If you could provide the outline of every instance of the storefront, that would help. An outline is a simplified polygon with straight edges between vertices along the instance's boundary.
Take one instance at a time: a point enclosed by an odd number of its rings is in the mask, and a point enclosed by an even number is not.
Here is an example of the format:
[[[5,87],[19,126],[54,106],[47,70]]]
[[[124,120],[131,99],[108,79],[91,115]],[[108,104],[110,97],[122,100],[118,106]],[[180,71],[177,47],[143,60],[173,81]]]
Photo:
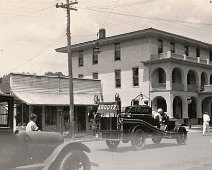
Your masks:
[[[18,74],[12,73],[10,76],[10,81],[11,93],[17,98],[16,111],[16,125],[23,127],[28,123],[30,114],[33,113],[38,116],[37,120],[37,124],[41,130],[46,131],[54,131],[63,132],[68,131],[70,127],[69,112],[69,82],[67,77],[47,76],[28,75],[22,74]],[[90,106],[94,105],[94,95],[101,95],[101,83],[99,80],[83,79],[73,79],[74,95],[74,111],[75,131],[89,131],[88,114],[88,110]]]

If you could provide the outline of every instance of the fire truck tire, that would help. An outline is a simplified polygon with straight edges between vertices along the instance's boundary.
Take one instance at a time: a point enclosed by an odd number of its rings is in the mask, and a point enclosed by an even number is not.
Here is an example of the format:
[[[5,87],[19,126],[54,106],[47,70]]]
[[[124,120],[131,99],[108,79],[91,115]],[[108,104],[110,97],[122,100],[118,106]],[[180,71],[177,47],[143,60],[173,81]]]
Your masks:
[[[162,138],[163,137],[152,137],[152,142],[155,144],[159,144],[161,142]]]
[[[59,170],[67,170],[65,169],[76,170],[80,169],[87,170],[91,170],[91,165],[90,161],[88,157],[84,152],[80,151],[74,151],[66,155],[62,161],[61,162],[59,166]]]
[[[142,129],[139,129],[135,130],[135,131],[132,137],[131,142],[132,146],[134,150],[140,150],[144,148],[146,141],[146,136],[143,130]]]
[[[110,140],[106,140],[106,143],[108,147],[112,150],[116,149],[118,146],[120,142],[121,141]]]
[[[178,144],[181,145],[182,145],[186,144],[187,138],[187,132],[185,128],[180,128],[178,132],[178,135],[176,139]]]

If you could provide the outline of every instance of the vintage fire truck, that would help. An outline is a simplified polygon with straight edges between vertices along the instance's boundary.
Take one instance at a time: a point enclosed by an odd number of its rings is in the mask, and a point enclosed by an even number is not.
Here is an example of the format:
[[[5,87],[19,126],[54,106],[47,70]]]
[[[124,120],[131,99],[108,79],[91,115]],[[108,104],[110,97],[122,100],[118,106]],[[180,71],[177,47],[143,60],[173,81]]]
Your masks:
[[[61,134],[54,132],[25,132],[27,131],[22,132],[14,131],[13,127],[14,111],[14,97],[10,95],[0,94],[0,138],[1,136],[0,145],[0,169],[5,170],[9,170],[13,169],[20,170],[53,170],[78,169],[91,170],[91,164],[89,159],[85,152],[90,152],[90,149],[85,145],[81,143],[75,142],[65,142]]]
[[[131,106],[126,107],[124,112],[121,112],[121,106],[120,108],[121,103],[120,98],[115,98],[118,99],[114,102],[100,102],[98,108],[96,112],[96,130],[102,138],[106,140],[107,146],[111,149],[116,149],[121,141],[125,143],[131,141],[132,146],[134,150],[140,150],[145,147],[145,143],[147,138],[151,138],[154,144],[159,144],[163,138],[170,139],[175,139],[179,145],[185,144],[187,140],[187,130],[183,124],[177,124],[173,121],[169,120],[164,125],[160,123],[158,119],[154,119],[152,112],[152,108],[146,104],[142,105],[135,105],[131,104]]]

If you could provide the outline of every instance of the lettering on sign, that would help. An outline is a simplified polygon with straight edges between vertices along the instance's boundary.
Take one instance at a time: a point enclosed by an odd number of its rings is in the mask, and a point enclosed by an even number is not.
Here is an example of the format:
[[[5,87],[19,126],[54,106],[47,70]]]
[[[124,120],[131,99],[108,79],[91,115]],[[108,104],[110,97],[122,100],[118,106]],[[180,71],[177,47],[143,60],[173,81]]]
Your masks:
[[[119,106],[117,105],[99,105],[98,109],[101,110],[118,110]]]

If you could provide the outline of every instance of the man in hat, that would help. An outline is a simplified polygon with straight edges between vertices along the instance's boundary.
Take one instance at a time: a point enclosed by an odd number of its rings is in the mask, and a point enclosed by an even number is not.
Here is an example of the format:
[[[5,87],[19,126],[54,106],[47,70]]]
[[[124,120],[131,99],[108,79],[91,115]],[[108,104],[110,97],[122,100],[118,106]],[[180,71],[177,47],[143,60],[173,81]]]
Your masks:
[[[26,127],[26,131],[38,131],[39,129],[36,124],[37,116],[38,115],[32,114],[31,114],[29,123],[28,123]]]
[[[209,126],[210,118],[207,112],[206,111],[203,115],[203,134],[202,132],[203,136],[204,136],[206,132],[207,130],[208,132]]]

